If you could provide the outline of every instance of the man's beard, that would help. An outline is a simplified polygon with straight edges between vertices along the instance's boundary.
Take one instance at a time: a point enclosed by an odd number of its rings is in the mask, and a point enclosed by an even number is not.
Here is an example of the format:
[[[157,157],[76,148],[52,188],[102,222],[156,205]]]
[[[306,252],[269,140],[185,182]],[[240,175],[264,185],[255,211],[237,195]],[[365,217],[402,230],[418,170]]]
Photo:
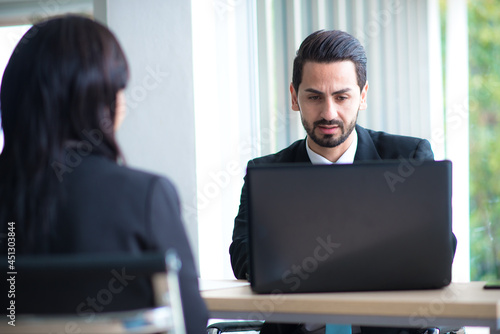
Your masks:
[[[309,126],[311,125],[305,121],[301,113],[301,120],[308,137],[312,139],[316,144],[322,147],[332,148],[340,145],[345,142],[350,135],[353,131],[355,127],[357,120],[357,114],[353,121],[346,126],[345,126],[343,121],[339,120],[332,120],[328,121],[324,119],[322,119],[313,123],[313,127]],[[332,135],[323,135],[320,137],[316,136],[315,129],[321,125],[334,125],[338,126],[341,131],[341,135],[337,138]]]

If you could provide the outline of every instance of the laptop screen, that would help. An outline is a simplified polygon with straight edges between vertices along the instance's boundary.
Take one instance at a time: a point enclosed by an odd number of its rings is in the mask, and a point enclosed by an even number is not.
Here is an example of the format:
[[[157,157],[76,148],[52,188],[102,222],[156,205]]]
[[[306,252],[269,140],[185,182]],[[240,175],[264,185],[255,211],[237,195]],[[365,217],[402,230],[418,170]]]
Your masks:
[[[429,161],[404,164],[400,161],[384,161],[346,165],[312,165],[308,164],[264,165],[249,167],[247,173],[249,208],[250,276],[253,290],[257,292],[303,292],[389,290],[435,288],[447,285],[451,280],[451,268],[453,257],[451,222],[451,163],[447,161]]]

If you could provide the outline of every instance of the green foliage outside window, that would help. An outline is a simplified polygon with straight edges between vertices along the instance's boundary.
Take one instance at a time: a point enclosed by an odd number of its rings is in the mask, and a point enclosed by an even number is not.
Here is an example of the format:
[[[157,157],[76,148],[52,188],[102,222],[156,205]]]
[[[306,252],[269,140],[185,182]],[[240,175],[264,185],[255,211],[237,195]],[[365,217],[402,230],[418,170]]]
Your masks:
[[[470,249],[471,280],[485,280],[500,279],[500,1],[496,0],[468,1],[469,57],[469,124],[470,138],[469,142],[470,158]]]

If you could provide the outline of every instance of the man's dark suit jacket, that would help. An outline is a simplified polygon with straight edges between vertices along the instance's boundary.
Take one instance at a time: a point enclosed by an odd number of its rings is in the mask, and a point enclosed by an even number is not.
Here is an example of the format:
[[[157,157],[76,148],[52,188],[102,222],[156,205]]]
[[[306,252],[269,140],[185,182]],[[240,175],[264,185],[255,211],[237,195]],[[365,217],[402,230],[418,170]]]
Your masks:
[[[370,130],[357,125],[356,129],[358,137],[358,143],[354,161],[383,160],[411,159],[416,160],[435,160],[430,144],[427,140],[411,137],[394,135]],[[248,279],[249,266],[248,233],[248,216],[246,178],[242,190],[238,215],[235,219],[233,234],[233,241],[230,247],[231,264],[236,278],[241,279]],[[306,150],[306,139],[295,141],[288,147],[277,153],[254,159],[249,161],[248,165],[275,163],[311,163]],[[274,324],[266,322],[260,333],[298,334],[303,332],[302,326],[293,324]],[[385,334],[414,333],[413,329],[407,329],[376,327],[361,327],[362,333],[373,334]],[[456,246],[456,239],[453,235],[454,248]]]
[[[65,193],[65,199],[62,208],[62,216],[50,243],[49,253],[93,253],[97,255],[104,253],[121,253],[164,252],[172,248],[176,250],[182,262],[180,277],[182,300],[188,333],[202,333],[206,331],[208,312],[198,290],[197,274],[192,255],[181,219],[180,206],[176,190],[169,180],[163,177],[121,166],[105,157],[97,155],[82,157],[81,163],[72,167],[72,171],[63,174],[61,185]],[[153,301],[148,299],[153,295],[145,295],[144,300],[135,302],[146,305]],[[111,304],[106,306],[106,311],[110,310]]]
[[[434,158],[430,143],[426,140],[412,137],[393,135],[382,132],[378,132],[366,129],[357,124],[356,129],[358,137],[358,143],[354,163],[357,161],[397,159],[433,160]],[[230,249],[231,262],[234,274],[239,279],[248,279],[248,260],[249,256],[248,245],[248,223],[247,200],[246,181],[242,190],[238,215],[236,216],[233,233],[233,239]],[[288,147],[277,153],[254,159],[249,161],[248,165],[252,165],[272,163],[304,163],[311,162],[306,151],[306,140],[304,139],[295,142]]]

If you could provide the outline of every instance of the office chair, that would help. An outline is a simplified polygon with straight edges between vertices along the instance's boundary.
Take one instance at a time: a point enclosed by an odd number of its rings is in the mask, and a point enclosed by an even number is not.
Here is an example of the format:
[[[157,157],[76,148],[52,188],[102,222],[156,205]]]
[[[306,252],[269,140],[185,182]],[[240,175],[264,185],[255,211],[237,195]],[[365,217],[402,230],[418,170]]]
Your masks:
[[[217,334],[239,332],[243,332],[252,331],[259,332],[263,324],[263,321],[230,321],[226,322],[219,322],[211,324],[207,328],[207,334]],[[419,332],[422,334],[465,334],[464,330],[463,328],[447,327],[441,327],[439,328],[433,328],[421,329]]]
[[[230,321],[226,322],[219,322],[211,324],[207,328],[207,334],[217,334],[233,332],[239,332],[252,331],[259,332],[263,324],[263,321]]]
[[[3,310],[7,310],[7,315],[0,324],[0,333],[65,333],[166,333],[185,334],[185,329],[178,275],[181,264],[177,254],[171,250],[165,254],[147,253],[138,255],[124,254],[83,254],[40,256],[20,256],[9,262],[5,256],[0,266],[3,273],[7,273],[7,279],[2,282],[5,305]]]

